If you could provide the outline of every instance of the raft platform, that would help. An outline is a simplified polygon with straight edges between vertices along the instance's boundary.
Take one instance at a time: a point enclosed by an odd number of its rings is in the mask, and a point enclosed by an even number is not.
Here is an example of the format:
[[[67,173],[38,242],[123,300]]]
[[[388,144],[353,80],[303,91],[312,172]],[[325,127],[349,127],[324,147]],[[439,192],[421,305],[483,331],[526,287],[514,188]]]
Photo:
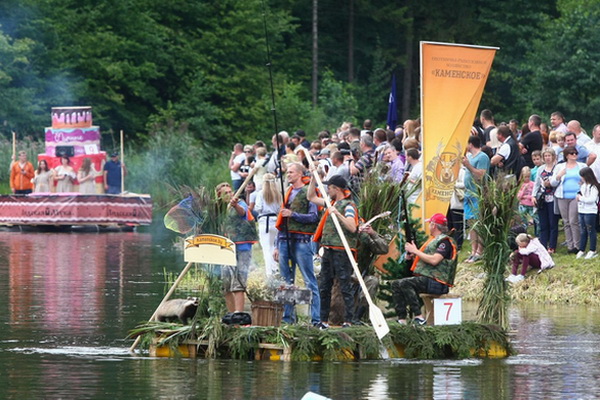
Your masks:
[[[113,195],[102,194],[96,195],[85,195],[77,193],[40,193],[27,195],[0,195],[0,226],[11,227],[73,227],[88,227],[93,230],[121,230],[121,228],[132,228],[139,225],[150,225],[152,221],[152,198],[148,195],[133,194]]]
[[[503,358],[513,353],[508,337],[508,333],[494,326],[483,325],[472,322],[464,322],[458,325],[434,326],[390,325],[390,332],[380,343],[371,326],[355,326],[348,328],[331,328],[323,331],[307,326],[288,325],[280,327],[271,327],[249,326],[245,327],[223,326],[219,339],[206,337],[168,342],[164,340],[177,331],[173,330],[157,330],[149,343],[149,355],[153,357],[174,357],[285,361],[341,361],[382,360],[392,358],[437,359],[494,358]]]

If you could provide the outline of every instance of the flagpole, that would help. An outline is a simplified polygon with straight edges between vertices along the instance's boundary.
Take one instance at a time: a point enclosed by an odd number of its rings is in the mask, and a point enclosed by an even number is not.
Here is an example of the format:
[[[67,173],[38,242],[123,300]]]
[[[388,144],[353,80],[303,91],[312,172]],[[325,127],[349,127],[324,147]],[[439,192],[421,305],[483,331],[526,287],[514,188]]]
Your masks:
[[[421,41],[419,48],[420,56],[419,54],[420,62],[420,108],[421,112],[420,116],[421,124],[421,144],[424,143],[424,138],[426,131],[426,127],[424,124],[424,113],[423,106],[424,108],[423,89],[423,45],[425,42]],[[421,201],[421,217],[422,229],[429,233],[425,223],[425,171],[426,165],[423,165],[423,172],[421,178],[421,195],[420,193]],[[424,162],[425,159],[421,153],[421,158]],[[422,151],[425,151],[424,147]]]

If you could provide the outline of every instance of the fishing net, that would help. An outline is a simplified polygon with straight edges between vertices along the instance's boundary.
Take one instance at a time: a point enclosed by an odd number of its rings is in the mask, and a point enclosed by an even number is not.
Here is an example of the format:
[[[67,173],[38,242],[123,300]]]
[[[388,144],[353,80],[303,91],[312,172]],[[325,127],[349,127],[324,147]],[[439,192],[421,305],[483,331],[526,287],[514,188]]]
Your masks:
[[[168,229],[181,234],[186,234],[192,231],[198,226],[202,224],[203,220],[199,213],[194,210],[194,200],[191,194],[181,201],[167,212],[164,218],[164,226]]]

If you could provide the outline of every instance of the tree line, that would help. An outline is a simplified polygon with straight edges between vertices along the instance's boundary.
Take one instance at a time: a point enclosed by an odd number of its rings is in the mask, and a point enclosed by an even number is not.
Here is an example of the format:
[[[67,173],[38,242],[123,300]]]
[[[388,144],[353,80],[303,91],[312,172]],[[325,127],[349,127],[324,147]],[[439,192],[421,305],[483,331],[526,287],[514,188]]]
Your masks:
[[[597,122],[600,49],[600,34],[596,28],[600,19],[600,0],[508,0],[500,2],[477,0],[406,0],[395,2],[380,0],[249,0],[198,0],[4,0],[0,5],[0,131],[7,138],[12,129],[22,135],[42,135],[43,127],[49,125],[51,106],[93,105],[95,121],[106,132],[124,130],[128,136],[143,144],[156,128],[176,124],[208,148],[227,149],[236,141],[268,140],[274,131],[269,75],[272,71],[277,113],[277,129],[304,129],[312,138],[323,128],[334,129],[343,120],[359,122],[368,117],[381,125],[385,121],[391,73],[397,74],[399,114],[403,119],[419,116],[419,41],[424,40],[500,47],[482,101],[482,108],[490,108],[499,119],[524,119],[533,112],[545,115],[559,109],[569,118],[578,118],[588,130]],[[270,55],[271,71],[266,67]]]

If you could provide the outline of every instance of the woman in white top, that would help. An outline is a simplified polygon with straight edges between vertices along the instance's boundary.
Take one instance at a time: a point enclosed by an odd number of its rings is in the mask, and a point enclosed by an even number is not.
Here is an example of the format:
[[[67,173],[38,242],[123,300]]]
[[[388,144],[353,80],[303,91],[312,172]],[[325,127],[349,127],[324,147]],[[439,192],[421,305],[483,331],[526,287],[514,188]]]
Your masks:
[[[516,236],[515,242],[518,246],[513,255],[513,260],[512,273],[505,279],[512,283],[518,282],[525,279],[525,275],[529,267],[537,268],[541,269],[538,273],[556,266],[551,256],[546,249],[537,238],[534,238],[527,234],[522,233]],[[517,276],[518,268],[521,264],[521,270],[519,275]]]
[[[98,173],[95,169],[92,163],[90,158],[85,158],[77,174],[77,179],[79,183],[79,192],[82,194],[96,194],[96,190],[95,179],[98,175]]]
[[[257,193],[256,200],[256,204],[254,209],[258,214],[259,238],[263,253],[265,264],[265,270],[267,277],[270,277],[278,272],[278,263],[274,260],[273,255],[275,248],[275,242],[278,231],[275,226],[277,217],[282,204],[282,198],[281,194],[278,190],[275,175],[268,173],[263,176],[263,183],[262,190]]]
[[[47,193],[51,191],[52,179],[53,175],[52,171],[48,169],[48,166],[46,160],[40,160],[32,182],[34,185],[34,193]]]
[[[598,182],[592,169],[588,167],[584,167],[578,172],[582,179],[582,184],[576,198],[578,207],[580,234],[579,251],[576,258],[581,258],[585,256],[585,259],[591,259],[597,257],[596,246],[597,242],[596,225],[596,220],[598,212],[598,205],[600,184]],[[589,251],[586,255],[585,250],[587,245],[588,237],[590,244]]]
[[[62,156],[61,159],[61,165],[60,165],[54,169],[54,180],[57,181],[56,192],[59,193],[64,193],[73,192],[73,181],[77,178],[74,169],[70,165],[70,159],[66,156]]]

